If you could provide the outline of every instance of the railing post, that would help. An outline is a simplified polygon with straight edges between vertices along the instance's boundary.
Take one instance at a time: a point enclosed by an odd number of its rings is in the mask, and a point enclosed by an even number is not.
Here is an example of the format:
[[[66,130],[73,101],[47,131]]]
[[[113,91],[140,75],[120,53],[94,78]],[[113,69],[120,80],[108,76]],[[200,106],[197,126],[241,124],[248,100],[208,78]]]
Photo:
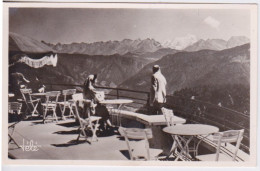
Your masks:
[[[119,91],[120,90],[116,89],[117,95],[117,99],[119,99]]]
[[[226,121],[227,117],[226,119],[226,114],[224,114],[224,130],[226,131],[227,130]]]
[[[150,93],[147,93],[147,106],[150,106]]]
[[[119,99],[119,91],[120,90],[116,89],[117,95],[117,99]],[[118,103],[117,108],[119,108],[119,104]]]

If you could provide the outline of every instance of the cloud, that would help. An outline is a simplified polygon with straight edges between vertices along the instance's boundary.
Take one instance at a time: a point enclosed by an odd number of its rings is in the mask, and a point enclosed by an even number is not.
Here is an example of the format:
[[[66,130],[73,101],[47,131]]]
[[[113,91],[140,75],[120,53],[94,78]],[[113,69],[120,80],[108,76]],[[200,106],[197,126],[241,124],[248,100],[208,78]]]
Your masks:
[[[208,18],[205,18],[203,22],[207,24],[208,25],[213,28],[218,29],[218,28],[220,24],[220,22],[214,18],[210,16],[206,17]]]

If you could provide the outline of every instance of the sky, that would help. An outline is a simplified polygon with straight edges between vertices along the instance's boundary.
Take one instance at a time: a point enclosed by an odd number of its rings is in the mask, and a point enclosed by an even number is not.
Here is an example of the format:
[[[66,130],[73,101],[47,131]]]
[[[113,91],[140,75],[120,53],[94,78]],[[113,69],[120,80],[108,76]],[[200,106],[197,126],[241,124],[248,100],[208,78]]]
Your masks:
[[[10,8],[9,15],[9,31],[33,38],[37,40],[56,44],[57,43],[87,42],[88,43],[100,41],[131,39],[141,39],[152,38],[160,42],[164,42],[179,37],[183,37],[187,35],[194,35],[199,39],[208,39],[217,38],[227,40],[232,36],[245,36],[250,37],[250,11],[239,9],[179,9],[93,9],[81,8],[83,9],[63,8]]]

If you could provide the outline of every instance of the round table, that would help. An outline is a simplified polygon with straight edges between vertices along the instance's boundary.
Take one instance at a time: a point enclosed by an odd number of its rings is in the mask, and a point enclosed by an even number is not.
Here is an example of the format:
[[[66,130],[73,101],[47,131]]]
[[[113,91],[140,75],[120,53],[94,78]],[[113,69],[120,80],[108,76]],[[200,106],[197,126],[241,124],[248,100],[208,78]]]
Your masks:
[[[174,160],[178,160],[186,151],[186,155],[189,155],[189,144],[193,138],[193,137],[201,135],[205,135],[207,136],[213,133],[215,133],[219,131],[219,128],[215,127],[215,126],[200,124],[185,124],[181,125],[178,125],[164,128],[163,131],[169,134],[171,134],[174,140],[173,145],[171,149],[170,154],[171,154],[178,148],[180,149],[180,153],[178,153],[176,159]],[[188,140],[187,141],[181,136],[189,136]],[[184,146],[183,144],[182,146],[182,142],[185,142]]]
[[[8,97],[13,97],[16,96],[12,93],[8,93]]]
[[[164,132],[175,135],[193,136],[198,135],[205,135],[214,133],[219,131],[219,128],[215,127],[215,126],[200,124],[185,124],[181,125],[178,125],[169,127],[165,127],[163,130]]]
[[[45,96],[47,94],[45,93],[32,93],[31,96]]]
[[[111,99],[109,100],[104,100],[99,102],[99,103],[104,104],[117,104],[121,105],[124,104],[133,103],[133,100],[125,99]]]
[[[104,100],[99,102],[100,104],[109,105],[118,105],[117,109],[120,110],[121,110],[121,109],[124,105],[125,104],[133,103],[133,100],[125,99],[107,99],[109,100]],[[120,114],[119,114],[115,116],[116,117],[116,121],[118,126],[121,126],[121,118]],[[114,117],[114,115],[111,115],[112,123],[114,122]]]

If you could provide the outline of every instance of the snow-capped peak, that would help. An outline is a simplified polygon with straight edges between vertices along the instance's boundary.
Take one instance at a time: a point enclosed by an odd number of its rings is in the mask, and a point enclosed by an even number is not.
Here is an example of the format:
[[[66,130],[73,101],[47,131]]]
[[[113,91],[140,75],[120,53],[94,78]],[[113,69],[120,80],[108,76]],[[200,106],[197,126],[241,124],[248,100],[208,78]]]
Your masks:
[[[198,41],[197,37],[194,35],[188,34],[188,35],[181,37],[177,37],[171,40],[169,40],[163,43],[162,46],[166,47],[167,48],[172,48],[178,50],[182,50],[187,47]]]

